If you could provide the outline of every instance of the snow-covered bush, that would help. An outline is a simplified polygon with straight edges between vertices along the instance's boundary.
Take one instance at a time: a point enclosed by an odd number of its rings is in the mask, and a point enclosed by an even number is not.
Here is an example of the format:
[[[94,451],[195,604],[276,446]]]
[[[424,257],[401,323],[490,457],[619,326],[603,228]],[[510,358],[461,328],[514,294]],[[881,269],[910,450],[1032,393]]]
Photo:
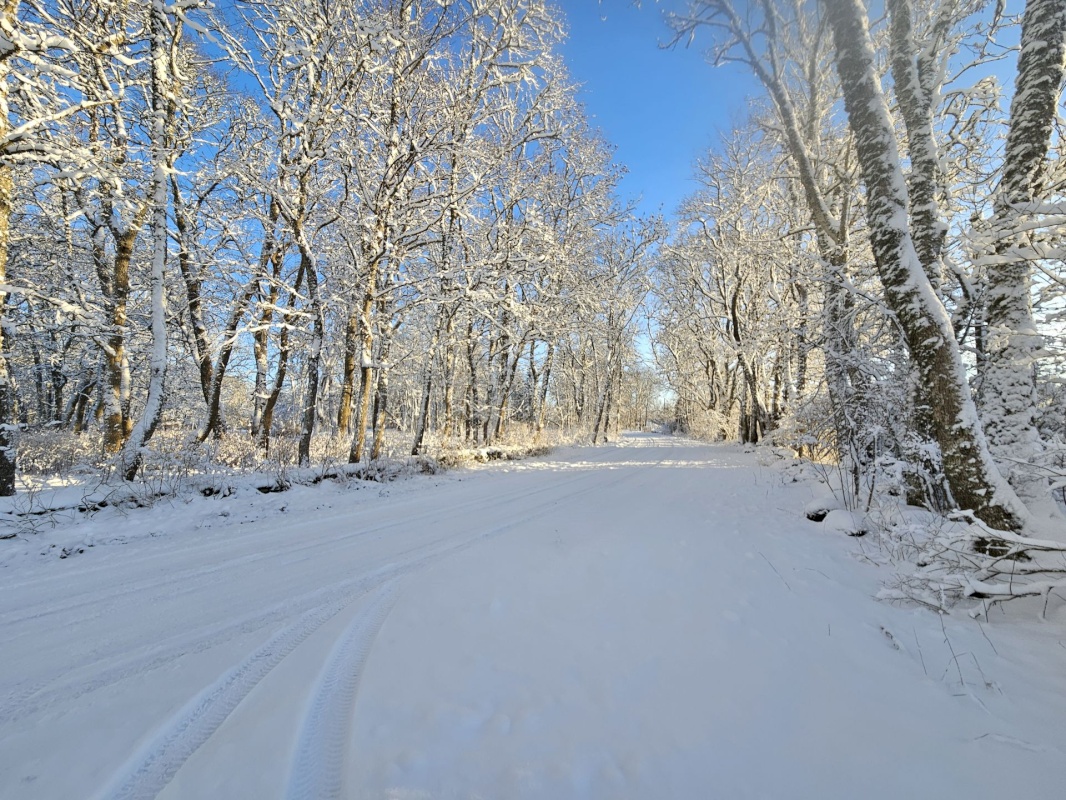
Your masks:
[[[935,518],[903,512],[885,516],[880,532],[900,562],[898,579],[879,593],[882,599],[917,603],[939,610],[947,610],[962,602],[971,601],[969,609],[972,615],[986,613],[995,604],[1023,597],[1041,598],[1040,613],[1045,615],[1052,598],[1066,602],[1066,543],[1021,536],[1010,532],[992,530],[971,514],[963,512],[947,518]]]
[[[58,475],[85,471],[101,467],[105,461],[102,455],[101,436],[97,431],[75,435],[68,429],[58,426],[32,427],[20,433],[17,441],[19,470],[25,475],[42,476]]]

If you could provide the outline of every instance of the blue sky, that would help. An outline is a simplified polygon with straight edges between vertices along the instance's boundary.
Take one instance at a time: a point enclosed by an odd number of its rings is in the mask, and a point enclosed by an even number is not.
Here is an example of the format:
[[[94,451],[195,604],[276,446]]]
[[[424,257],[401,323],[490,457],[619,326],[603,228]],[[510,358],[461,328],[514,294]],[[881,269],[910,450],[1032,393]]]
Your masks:
[[[658,44],[669,39],[670,32],[662,19],[664,9],[681,6],[680,0],[644,0],[639,8],[627,0],[557,0],[569,20],[570,37],[561,49],[574,79],[584,84],[580,97],[594,125],[617,147],[616,159],[630,170],[621,188],[624,197],[642,196],[641,212],[672,214],[681,199],[696,189],[692,179],[694,162],[744,115],[748,98],[760,94],[750,75],[737,66],[713,68],[705,60],[708,36],[698,37],[691,47],[662,50]]]
[[[685,8],[684,0],[608,0],[554,0],[567,16],[570,36],[561,49],[574,79],[585,85],[579,96],[595,126],[617,147],[616,160],[630,170],[620,190],[626,198],[642,195],[641,212],[672,214],[681,200],[697,188],[692,179],[694,162],[745,116],[751,99],[762,97],[761,88],[747,70],[736,64],[713,68],[705,59],[711,40],[708,30],[699,31],[691,47],[660,48],[660,43],[669,40],[670,32],[662,18],[665,10]],[[1013,58],[968,74],[967,84],[983,74],[999,72],[1004,85],[1004,109],[1009,103],[1017,62]],[[1015,44],[1018,31],[1006,30],[997,37],[1001,44]],[[1012,15],[1022,12],[1022,0],[1006,0],[1006,11]]]

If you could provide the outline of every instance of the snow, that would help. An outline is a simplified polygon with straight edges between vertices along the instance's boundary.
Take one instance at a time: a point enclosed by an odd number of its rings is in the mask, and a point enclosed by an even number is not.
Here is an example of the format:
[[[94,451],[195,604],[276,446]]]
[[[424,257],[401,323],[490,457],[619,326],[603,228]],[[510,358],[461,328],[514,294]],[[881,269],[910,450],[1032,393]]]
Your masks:
[[[823,521],[831,511],[844,508],[842,503],[834,494],[823,494],[808,501],[804,507],[804,513],[807,518],[813,521]]]
[[[24,798],[121,797],[204,798],[573,798],[814,797],[823,798],[1058,797],[1066,775],[1065,606],[1052,604],[1047,622],[997,611],[988,624],[873,600],[887,574],[873,537],[830,536],[803,516],[804,505],[825,490],[799,465],[734,447],[631,434],[617,444],[360,489],[326,484],[275,494],[201,498],[122,512],[107,508],[83,522],[2,544],[26,550],[0,570],[0,796]],[[97,545],[67,560],[36,555],[49,541],[91,536]]]
[[[823,521],[823,527],[827,532],[840,533],[850,536],[862,536],[869,532],[869,525],[865,522],[863,515],[844,509],[833,509],[828,512]]]

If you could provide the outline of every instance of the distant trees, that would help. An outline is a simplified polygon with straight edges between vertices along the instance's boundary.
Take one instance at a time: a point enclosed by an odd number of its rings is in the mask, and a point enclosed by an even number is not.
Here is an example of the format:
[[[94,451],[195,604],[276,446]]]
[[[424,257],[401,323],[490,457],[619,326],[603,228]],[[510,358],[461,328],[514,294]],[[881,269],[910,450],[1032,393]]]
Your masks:
[[[660,364],[678,390],[683,408],[679,414],[687,427],[716,437],[738,436],[744,442],[758,442],[778,425],[785,407],[792,405],[798,391],[805,394],[810,354],[801,326],[812,309],[809,280],[812,265],[792,232],[802,224],[789,206],[786,183],[778,179],[766,157],[766,144],[751,132],[741,132],[734,140],[723,142],[722,153],[700,164],[698,176],[702,187],[681,209],[681,230],[664,253],[657,270],[659,302],[656,324]]]
[[[53,19],[62,15],[63,9],[51,9],[36,0],[5,0],[0,6],[0,307],[5,311],[14,300],[8,286],[13,233],[12,220],[18,216],[18,181],[38,166],[64,167],[74,157],[85,156],[77,142],[56,134],[76,115],[92,108],[92,100],[71,91],[80,76],[70,57],[81,50],[84,32],[79,30],[58,31]],[[0,496],[12,495],[15,490],[16,458],[15,441],[17,394],[10,362],[10,351],[18,337],[17,328],[9,323],[4,313],[5,323],[0,325]]]

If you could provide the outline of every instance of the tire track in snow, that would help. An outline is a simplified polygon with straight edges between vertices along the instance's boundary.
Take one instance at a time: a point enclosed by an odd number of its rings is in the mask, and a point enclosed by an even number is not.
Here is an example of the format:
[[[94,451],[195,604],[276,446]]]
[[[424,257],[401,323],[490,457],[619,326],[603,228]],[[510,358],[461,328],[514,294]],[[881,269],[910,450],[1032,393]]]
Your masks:
[[[239,704],[283,659],[332,618],[367,594],[374,594],[367,611],[359,615],[335,650],[305,722],[290,783],[289,796],[311,798],[335,796],[314,794],[320,788],[341,787],[358,682],[374,636],[391,607],[397,581],[436,562],[550,513],[545,507],[434,551],[348,582],[344,595],[313,607],[197,695],[156,733],[152,740],[120,770],[97,797],[103,800],[136,800],[156,797],[193,753],[209,739]],[[593,491],[612,487],[639,474],[628,469],[612,480],[600,480],[560,496],[552,507]],[[330,754],[320,758],[313,748],[328,741]],[[348,707],[345,713],[332,708],[333,703]],[[447,536],[433,544],[437,544],[455,537]],[[506,500],[490,507],[506,505]],[[535,491],[514,494],[540,494]]]
[[[378,596],[364,614],[352,623],[337,644],[322,673],[301,729],[285,796],[287,800],[337,800],[349,796],[345,791],[344,780],[359,684],[376,635],[394,605],[397,593],[395,581],[382,587]],[[452,555],[551,513],[547,508],[518,519],[491,528],[448,555]],[[555,502],[569,501],[592,491],[610,489],[640,475],[635,471],[626,471],[617,477],[567,494]],[[661,465],[666,459],[662,455],[655,466]]]
[[[167,548],[154,547],[122,559],[122,563],[108,562],[92,562],[78,567],[77,578],[106,577],[113,571],[126,570],[135,565],[151,565],[162,557],[167,561],[159,566],[165,573],[150,584],[154,586],[173,575],[184,578],[197,572],[195,567],[177,574],[170,563],[175,559],[190,554],[202,555],[263,539],[263,535],[251,528],[236,534],[234,529],[227,529],[226,536],[183,544],[178,536],[168,535],[161,543]],[[0,592],[11,594],[13,602],[0,602],[4,609],[0,616],[0,623],[11,621],[14,615],[37,609],[39,601],[25,602],[26,589],[41,588],[47,594],[67,588],[72,575],[61,571],[49,570],[35,570],[33,577],[15,582],[5,583]],[[607,462],[614,453],[611,447],[593,447],[582,453],[584,463],[599,464]],[[322,514],[321,520],[325,522],[342,522],[350,515],[352,508],[330,509]],[[438,507],[433,511],[410,519],[422,519],[441,513],[460,510],[472,501],[464,501],[454,505]],[[533,463],[552,464],[552,456],[512,462],[517,465]],[[380,508],[372,502],[357,510],[372,512]],[[409,494],[397,495],[397,499],[416,496],[422,491],[417,487]],[[509,471],[487,471],[486,477],[498,477]],[[467,479],[479,476],[477,471],[466,472]],[[120,550],[122,545],[103,544]],[[528,492],[515,492],[512,497],[524,495]],[[170,505],[179,505],[176,499],[171,499]],[[368,487],[378,487],[382,484],[370,483]],[[219,503],[225,504],[228,500],[220,498]]]
[[[352,582],[316,590],[300,597],[278,603],[262,613],[246,616],[223,625],[214,625],[168,640],[161,646],[155,646],[146,654],[123,659],[85,680],[73,679],[68,683],[61,680],[67,673],[60,673],[59,680],[47,679],[8,694],[0,708],[0,722],[17,721],[51,705],[56,700],[70,701],[88,693],[105,688],[131,676],[148,672],[171,663],[177,658],[200,653],[239,636],[252,633],[263,628],[328,604]],[[367,576],[362,576],[359,581],[365,580]]]
[[[319,679],[301,727],[286,796],[290,800],[327,800],[344,797],[344,767],[351,733],[356,697],[366,660],[377,633],[394,604],[397,594],[396,581],[391,581],[378,588],[365,611],[352,622],[333,650]]]
[[[386,570],[378,576],[357,579],[351,592],[345,597],[316,607],[305,613],[297,622],[281,631],[193,699],[158,732],[150,744],[129,762],[99,797],[103,800],[137,800],[156,797],[193,753],[212,735],[243,699],[286,656],[329,620],[356,601],[379,588],[525,523],[531,518],[525,517],[490,529],[438,551]],[[566,494],[567,499],[586,493],[596,487],[591,487]],[[372,629],[375,634],[390,605],[381,614],[380,621]],[[539,512],[534,518],[548,512]]]
[[[181,766],[203,742],[207,740],[243,699],[280,661],[326,622],[342,610],[350,601],[336,601],[306,613],[294,624],[284,629],[195,698],[165,727],[147,749],[136,757],[135,762],[121,772],[115,784],[104,791],[100,797],[117,800],[130,800],[155,797],[166,785]]]
[[[59,673],[59,681],[47,679],[8,694],[0,708],[0,723],[17,721],[59,701],[69,702],[83,695],[117,683],[126,678],[172,664],[176,658],[203,652],[241,635],[248,634],[290,618],[295,614],[306,613],[330,604],[340,598],[350,597],[354,587],[363,586],[368,581],[383,580],[396,572],[420,567],[474,542],[464,541],[436,550],[432,549],[452,537],[445,537],[390,556],[384,566],[367,571],[363,575],[320,588],[300,596],[280,601],[264,612],[250,615],[222,625],[213,625],[153,646],[143,655],[123,659],[87,679],[70,678],[65,671]],[[414,556],[396,565],[396,557]]]
[[[293,597],[283,598],[266,609],[222,624],[203,627],[154,644],[143,653],[133,651],[118,657],[102,657],[96,663],[101,671],[86,678],[71,675],[69,669],[61,668],[49,676],[8,692],[0,706],[0,723],[21,720],[61,700],[66,703],[134,676],[171,664],[175,659],[204,652],[237,636],[246,635],[286,620],[297,614],[310,610],[348,592],[352,585],[372,576],[400,558],[413,555],[416,561],[430,550],[454,538],[454,534],[446,536],[385,556],[385,564],[354,577]],[[403,526],[411,527],[427,520],[467,508],[475,503],[467,501],[434,512],[385,524],[308,546],[336,545],[350,539]],[[573,481],[568,485],[570,491],[554,500],[557,504],[615,484],[635,473],[627,470],[607,484],[602,484],[602,475],[594,470],[584,474],[576,489]],[[480,515],[510,506],[517,499],[526,499],[559,489],[555,484],[531,490],[520,490],[497,496],[493,502],[477,507]],[[445,552],[468,546],[484,537],[476,536],[471,540],[444,547]],[[527,509],[521,519],[530,520],[542,514]],[[270,554],[287,553],[283,546]],[[93,662],[83,662],[78,669],[92,666]],[[503,529],[494,529],[483,535],[490,535]],[[202,574],[212,574],[218,570],[211,569]],[[108,651],[105,643],[100,652]]]
[[[151,548],[146,552],[124,558],[121,564],[111,562],[80,565],[77,572],[78,578],[103,577],[117,569],[125,570],[132,566],[150,564],[163,556],[168,562],[160,567],[167,570],[160,580],[177,574],[183,578],[196,573],[195,568],[179,573],[172,572],[169,561],[190,554],[200,555],[230,548],[235,545],[262,539],[263,535],[253,529],[238,533],[228,530],[225,538],[203,540],[190,544],[182,544],[176,537],[170,541],[174,545],[161,554],[157,548]],[[54,589],[65,589],[71,578],[71,574],[55,571],[39,571],[32,578],[5,584],[1,591],[11,593],[16,601],[24,599],[26,588],[42,588],[54,583]],[[5,610],[0,616],[0,623],[9,621],[11,615],[36,608],[40,603],[32,602],[21,605],[1,602]],[[594,464],[606,462],[613,453],[611,448],[595,447],[582,459],[587,463]],[[351,508],[342,510],[331,509],[322,515],[321,521],[343,521],[351,514]],[[437,507],[436,511],[409,519],[415,520],[437,513],[457,511],[470,504],[469,500],[448,507]],[[538,463],[551,463],[550,455],[546,460],[539,458],[524,460],[515,464]],[[488,472],[488,477],[497,477],[508,472]],[[369,504],[365,509],[371,512],[381,507]],[[177,498],[165,502],[178,506]],[[468,472],[468,477],[475,477],[477,472]],[[371,482],[369,488],[383,485]],[[152,587],[159,585],[158,580],[151,582]],[[226,503],[227,499],[220,499],[219,503]],[[516,497],[525,492],[517,492]]]
[[[153,740],[122,768],[98,797],[102,800],[138,800],[156,797],[193,753],[208,740],[240,703],[280,662],[327,622],[363,597],[372,594],[371,609],[381,617],[360,615],[355,622],[378,619],[372,630],[375,634],[388,609],[381,601],[394,595],[390,588],[399,577],[426,564],[417,563],[395,569],[386,577],[364,579],[359,587],[348,596],[317,607],[305,613],[293,624],[284,629],[205,689],[172,718],[156,735]],[[442,553],[423,560],[431,563],[447,554]]]
[[[327,547],[331,548],[347,541],[397,528],[438,520],[442,516],[460,512],[474,503],[467,501],[440,507],[397,521],[388,522],[335,537],[326,537],[310,542],[296,542],[289,537],[269,549],[212,562],[210,566],[198,566],[176,570],[167,568],[165,574],[108,587],[103,591],[93,589],[67,596],[61,602],[43,606],[32,603],[0,613],[0,626],[36,620],[70,611],[87,610],[86,616],[68,621],[72,624],[81,624],[106,615],[125,598],[149,590],[161,591],[176,585],[182,587],[179,593],[186,594],[197,591],[198,586],[190,583],[190,579],[201,579],[234,567],[245,566],[280,556],[290,561],[294,555]],[[215,547],[202,543],[190,547],[147,556],[145,561],[163,557],[168,561],[189,551],[203,557],[215,549],[229,549],[245,540],[263,539],[263,534],[249,533],[241,537],[227,537]],[[490,505],[479,506],[479,512],[507,506],[515,500],[552,491],[558,487],[550,485],[542,488],[514,490],[497,496]],[[345,512],[332,515],[340,522],[346,518]],[[97,568],[101,572],[113,569],[113,564]],[[581,477],[590,478],[596,473],[593,469]],[[132,562],[125,562],[118,567],[125,570]],[[84,577],[89,573],[82,571],[77,577]]]
[[[99,663],[104,671],[85,679],[71,678],[69,669],[61,668],[48,677],[40,677],[31,684],[8,692],[0,706],[0,722],[17,721],[48,705],[48,700],[61,699],[68,701],[113,684],[127,677],[170,664],[175,658],[203,652],[236,636],[254,632],[328,600],[330,593],[346,590],[356,578],[350,578],[305,594],[280,600],[265,611],[246,616],[222,625],[211,625],[153,644],[145,654],[128,653],[116,661],[109,645],[104,641],[96,652],[87,653],[78,669]],[[294,546],[289,542],[265,553],[262,557],[283,556],[291,564],[293,552],[311,549],[333,548],[354,539],[402,527],[410,527],[467,509],[475,503],[467,501],[445,508],[302,546]],[[523,500],[557,490],[557,484],[530,490],[518,490],[499,495],[490,503],[478,506],[478,514],[511,507],[515,500]],[[421,554],[455,537],[450,534],[438,539],[420,543],[403,551],[387,554],[385,561],[393,561],[398,557]],[[558,499],[565,500],[595,488],[594,473],[587,473],[579,486]],[[203,579],[228,566],[245,565],[249,557],[239,557],[222,566],[207,568],[190,576]],[[181,575],[187,584],[181,594],[196,594],[201,584],[188,584],[190,575]],[[152,589],[166,588],[172,581],[149,584]],[[134,594],[145,585],[121,592],[123,596]],[[92,616],[100,616],[112,610],[107,606]],[[585,488],[590,479],[594,485]],[[113,666],[103,666],[109,660]]]

